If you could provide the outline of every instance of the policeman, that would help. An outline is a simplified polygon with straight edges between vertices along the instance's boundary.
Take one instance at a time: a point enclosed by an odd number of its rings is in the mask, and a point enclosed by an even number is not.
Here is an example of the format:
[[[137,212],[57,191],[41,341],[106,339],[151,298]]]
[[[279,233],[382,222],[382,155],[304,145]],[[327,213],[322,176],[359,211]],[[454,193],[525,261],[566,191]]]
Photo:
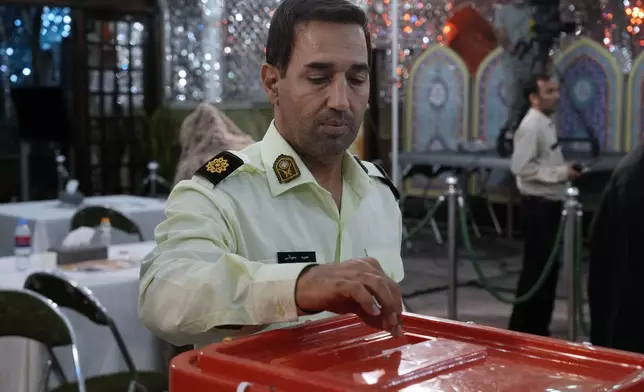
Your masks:
[[[514,136],[514,149],[511,161],[511,170],[516,177],[516,182],[521,198],[520,211],[523,225],[524,241],[523,263],[515,296],[522,296],[534,287],[542,273],[554,246],[561,219],[562,201],[565,196],[566,182],[581,176],[576,164],[566,164],[557,137],[557,133],[552,116],[556,110],[559,97],[559,85],[546,74],[534,74],[524,86],[525,97],[530,103],[531,107],[521,122]],[[530,300],[514,306],[509,325],[512,330],[546,336],[550,335],[549,327],[553,312],[559,268],[558,262],[555,268],[550,270],[543,285]]]
[[[400,251],[402,226],[395,188],[383,171],[371,163],[358,161],[346,151],[356,137],[369,100],[370,36],[364,11],[345,0],[284,0],[273,14],[266,47],[266,62],[260,71],[263,85],[274,110],[274,118],[263,140],[239,152],[223,152],[204,164],[191,179],[177,183],[166,204],[167,219],[156,228],[157,247],[144,259],[141,270],[139,313],[144,325],[174,345],[203,345],[218,340],[291,325],[336,314],[356,313],[369,325],[401,335],[402,297],[397,283],[404,277]]]

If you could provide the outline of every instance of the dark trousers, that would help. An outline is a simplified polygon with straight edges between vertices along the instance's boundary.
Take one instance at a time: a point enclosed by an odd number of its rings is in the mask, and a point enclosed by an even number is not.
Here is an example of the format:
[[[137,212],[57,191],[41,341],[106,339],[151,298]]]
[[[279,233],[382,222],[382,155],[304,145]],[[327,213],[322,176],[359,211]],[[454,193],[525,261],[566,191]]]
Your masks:
[[[522,196],[520,214],[522,222],[524,237],[524,247],[523,264],[516,291],[517,298],[532,289],[539,278],[548,260],[554,246],[557,232],[561,221],[562,203],[548,200],[540,197]],[[556,263],[550,271],[542,287],[530,300],[514,306],[509,324],[510,330],[545,336],[550,336],[549,328],[553,311],[560,265],[558,254]]]

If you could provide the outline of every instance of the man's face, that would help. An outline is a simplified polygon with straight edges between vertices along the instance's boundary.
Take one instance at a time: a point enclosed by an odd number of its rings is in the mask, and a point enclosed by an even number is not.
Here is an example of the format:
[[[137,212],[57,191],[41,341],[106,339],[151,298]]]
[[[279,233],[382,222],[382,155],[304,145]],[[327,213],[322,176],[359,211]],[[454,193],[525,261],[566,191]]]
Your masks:
[[[549,115],[553,114],[556,110],[558,105],[559,97],[559,85],[556,81],[550,80],[544,81],[538,81],[538,88],[539,92],[536,98],[536,103],[538,107],[544,114]]]
[[[354,24],[343,24],[314,21],[295,27],[295,42],[285,76],[280,74],[278,70],[267,64],[262,69],[262,76],[265,88],[275,109],[276,121],[279,121],[279,131],[299,154],[322,161],[332,160],[349,148],[357,136],[369,98],[369,77],[368,54],[364,32],[361,26]]]

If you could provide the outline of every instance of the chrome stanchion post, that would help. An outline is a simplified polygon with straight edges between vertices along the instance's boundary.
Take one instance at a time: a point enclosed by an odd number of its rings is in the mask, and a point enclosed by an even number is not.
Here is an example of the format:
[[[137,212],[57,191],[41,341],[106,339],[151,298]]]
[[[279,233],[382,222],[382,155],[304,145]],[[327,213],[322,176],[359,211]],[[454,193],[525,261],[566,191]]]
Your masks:
[[[69,178],[69,174],[65,167],[66,157],[61,154],[57,154],[56,159],[57,165],[58,193],[63,192],[65,187],[66,182]]]
[[[584,301],[584,297],[580,286],[582,286],[580,270],[581,266],[574,264],[580,263],[583,252],[582,245],[577,241],[583,241],[583,238],[579,238],[583,235],[583,205],[578,200],[577,204],[575,230],[576,230],[575,237],[575,256],[573,267],[573,272],[575,272],[575,287],[576,299],[574,304],[576,310],[579,307],[583,306]],[[576,312],[576,331],[578,330],[579,326],[584,324],[584,318],[580,312]],[[582,325],[581,329],[582,333],[590,333],[586,331]]]
[[[459,192],[457,188],[458,180],[456,176],[451,176],[446,179],[447,186],[446,195],[448,206],[448,214],[447,219],[448,229],[448,255],[449,271],[448,294],[448,319],[457,320],[457,300],[458,270],[457,247],[458,242],[457,238],[458,232],[458,202]]]
[[[577,340],[577,314],[576,312],[578,299],[577,296],[577,284],[575,270],[575,266],[576,248],[575,244],[576,240],[576,232],[577,214],[579,210],[578,201],[579,190],[575,187],[569,186],[566,191],[566,199],[564,205],[563,212],[565,219],[563,246],[563,263],[566,276],[567,286],[567,336],[568,340],[573,342]]]
[[[31,147],[30,143],[21,140],[20,145],[20,168],[21,190],[21,201],[28,201],[30,198],[30,161]]]
[[[152,161],[148,163],[148,169],[150,173],[148,179],[149,177],[150,183],[150,196],[152,197],[156,197],[157,176],[156,173],[159,167],[157,162],[156,161]]]
[[[159,164],[155,161],[150,161],[147,166],[149,174],[143,181],[137,194],[143,195],[145,188],[149,186],[149,191],[147,195],[154,198],[157,197],[157,186],[160,185],[164,187],[169,189],[169,185],[165,179],[157,174],[159,168]]]

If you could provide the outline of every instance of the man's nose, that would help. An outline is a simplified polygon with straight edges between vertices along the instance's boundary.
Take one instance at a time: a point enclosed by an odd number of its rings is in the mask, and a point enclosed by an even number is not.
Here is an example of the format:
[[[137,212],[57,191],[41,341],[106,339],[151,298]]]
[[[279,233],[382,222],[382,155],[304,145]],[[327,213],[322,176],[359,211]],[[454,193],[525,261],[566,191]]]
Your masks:
[[[328,97],[328,101],[327,106],[330,108],[341,112],[348,111],[350,107],[349,100],[348,98],[349,94],[347,81],[341,77],[337,77],[334,81],[329,87]]]

